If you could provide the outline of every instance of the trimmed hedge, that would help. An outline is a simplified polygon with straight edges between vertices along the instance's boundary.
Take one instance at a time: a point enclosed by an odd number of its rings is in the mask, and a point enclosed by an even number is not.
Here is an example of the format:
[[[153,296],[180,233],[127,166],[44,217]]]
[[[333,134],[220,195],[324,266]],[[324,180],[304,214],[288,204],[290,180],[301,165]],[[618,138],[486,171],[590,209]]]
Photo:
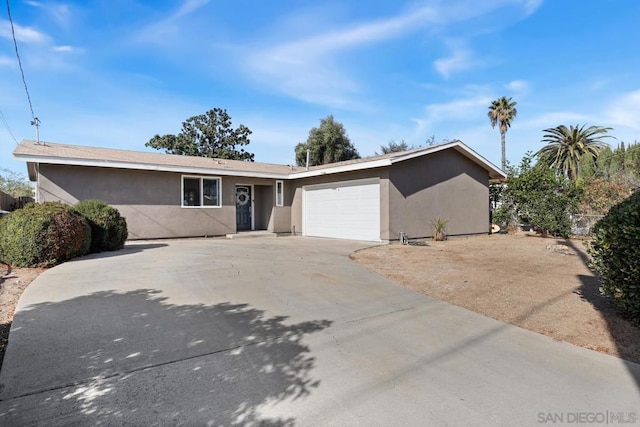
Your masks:
[[[49,267],[88,253],[91,240],[91,229],[87,221],[69,206],[56,202],[52,202],[40,204],[32,203],[7,215],[0,220],[0,259],[5,263],[20,267]]]
[[[621,311],[637,324],[640,324],[640,189],[629,197],[611,208],[605,217],[600,220],[593,228],[594,237],[589,246],[589,252],[593,258],[591,266],[600,276],[602,293],[610,296]]]
[[[91,247],[90,252],[95,253],[105,251],[112,251],[122,249],[128,236],[127,224],[125,218],[121,217],[118,210],[99,200],[90,199],[82,201],[75,205],[75,210],[86,219],[91,227],[92,233]]]

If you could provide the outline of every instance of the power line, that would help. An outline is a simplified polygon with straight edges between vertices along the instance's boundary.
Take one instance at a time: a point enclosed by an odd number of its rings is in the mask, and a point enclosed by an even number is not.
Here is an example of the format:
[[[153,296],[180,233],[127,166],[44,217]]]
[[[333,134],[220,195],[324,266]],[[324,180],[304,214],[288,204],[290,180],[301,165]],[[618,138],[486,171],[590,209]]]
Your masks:
[[[11,30],[15,51],[19,66],[25,90],[27,97],[32,118],[31,124],[36,126],[36,138],[39,143],[39,130],[40,120],[35,116],[31,99],[27,85],[22,64],[18,49],[13,20],[12,21],[11,11],[10,7],[9,0],[6,0],[7,11],[10,24]]]
[[[0,109],[0,119],[8,132],[16,143],[17,144],[19,143],[11,130],[7,121],[4,115]]]

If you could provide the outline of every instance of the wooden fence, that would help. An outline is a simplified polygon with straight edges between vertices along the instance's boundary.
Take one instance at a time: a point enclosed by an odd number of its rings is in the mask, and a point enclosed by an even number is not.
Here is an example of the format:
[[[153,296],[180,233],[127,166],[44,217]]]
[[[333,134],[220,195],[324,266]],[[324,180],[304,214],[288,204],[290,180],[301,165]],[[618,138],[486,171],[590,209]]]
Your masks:
[[[0,191],[0,210],[7,211],[13,211],[17,209],[21,208],[26,204],[34,201],[34,199],[30,197],[20,197],[16,198],[4,192]]]

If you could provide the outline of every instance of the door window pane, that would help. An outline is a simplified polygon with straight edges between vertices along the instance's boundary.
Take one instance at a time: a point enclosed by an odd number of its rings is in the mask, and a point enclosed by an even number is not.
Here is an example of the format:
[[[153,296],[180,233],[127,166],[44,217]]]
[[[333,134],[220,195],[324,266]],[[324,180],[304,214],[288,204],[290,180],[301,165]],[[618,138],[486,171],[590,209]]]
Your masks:
[[[276,206],[280,207],[283,206],[283,181],[276,181]]]

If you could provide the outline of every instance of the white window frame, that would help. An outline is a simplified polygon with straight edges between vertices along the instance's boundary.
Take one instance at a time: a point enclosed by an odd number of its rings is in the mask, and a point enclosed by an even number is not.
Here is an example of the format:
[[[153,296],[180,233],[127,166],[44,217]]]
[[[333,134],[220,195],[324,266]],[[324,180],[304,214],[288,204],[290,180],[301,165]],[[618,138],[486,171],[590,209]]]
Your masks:
[[[280,180],[276,180],[275,189],[275,198],[276,206],[279,207],[283,207],[284,205],[284,181]],[[280,189],[280,192],[277,190]]]
[[[212,208],[217,209],[222,207],[222,178],[218,176],[187,175],[181,175],[181,207],[191,209],[195,208],[200,209],[207,209]],[[199,179],[199,192],[200,196],[199,205],[195,206],[189,206],[184,204],[185,199],[184,188],[184,178],[193,179]],[[206,180],[218,180],[218,205],[204,205],[204,200],[203,181]]]

